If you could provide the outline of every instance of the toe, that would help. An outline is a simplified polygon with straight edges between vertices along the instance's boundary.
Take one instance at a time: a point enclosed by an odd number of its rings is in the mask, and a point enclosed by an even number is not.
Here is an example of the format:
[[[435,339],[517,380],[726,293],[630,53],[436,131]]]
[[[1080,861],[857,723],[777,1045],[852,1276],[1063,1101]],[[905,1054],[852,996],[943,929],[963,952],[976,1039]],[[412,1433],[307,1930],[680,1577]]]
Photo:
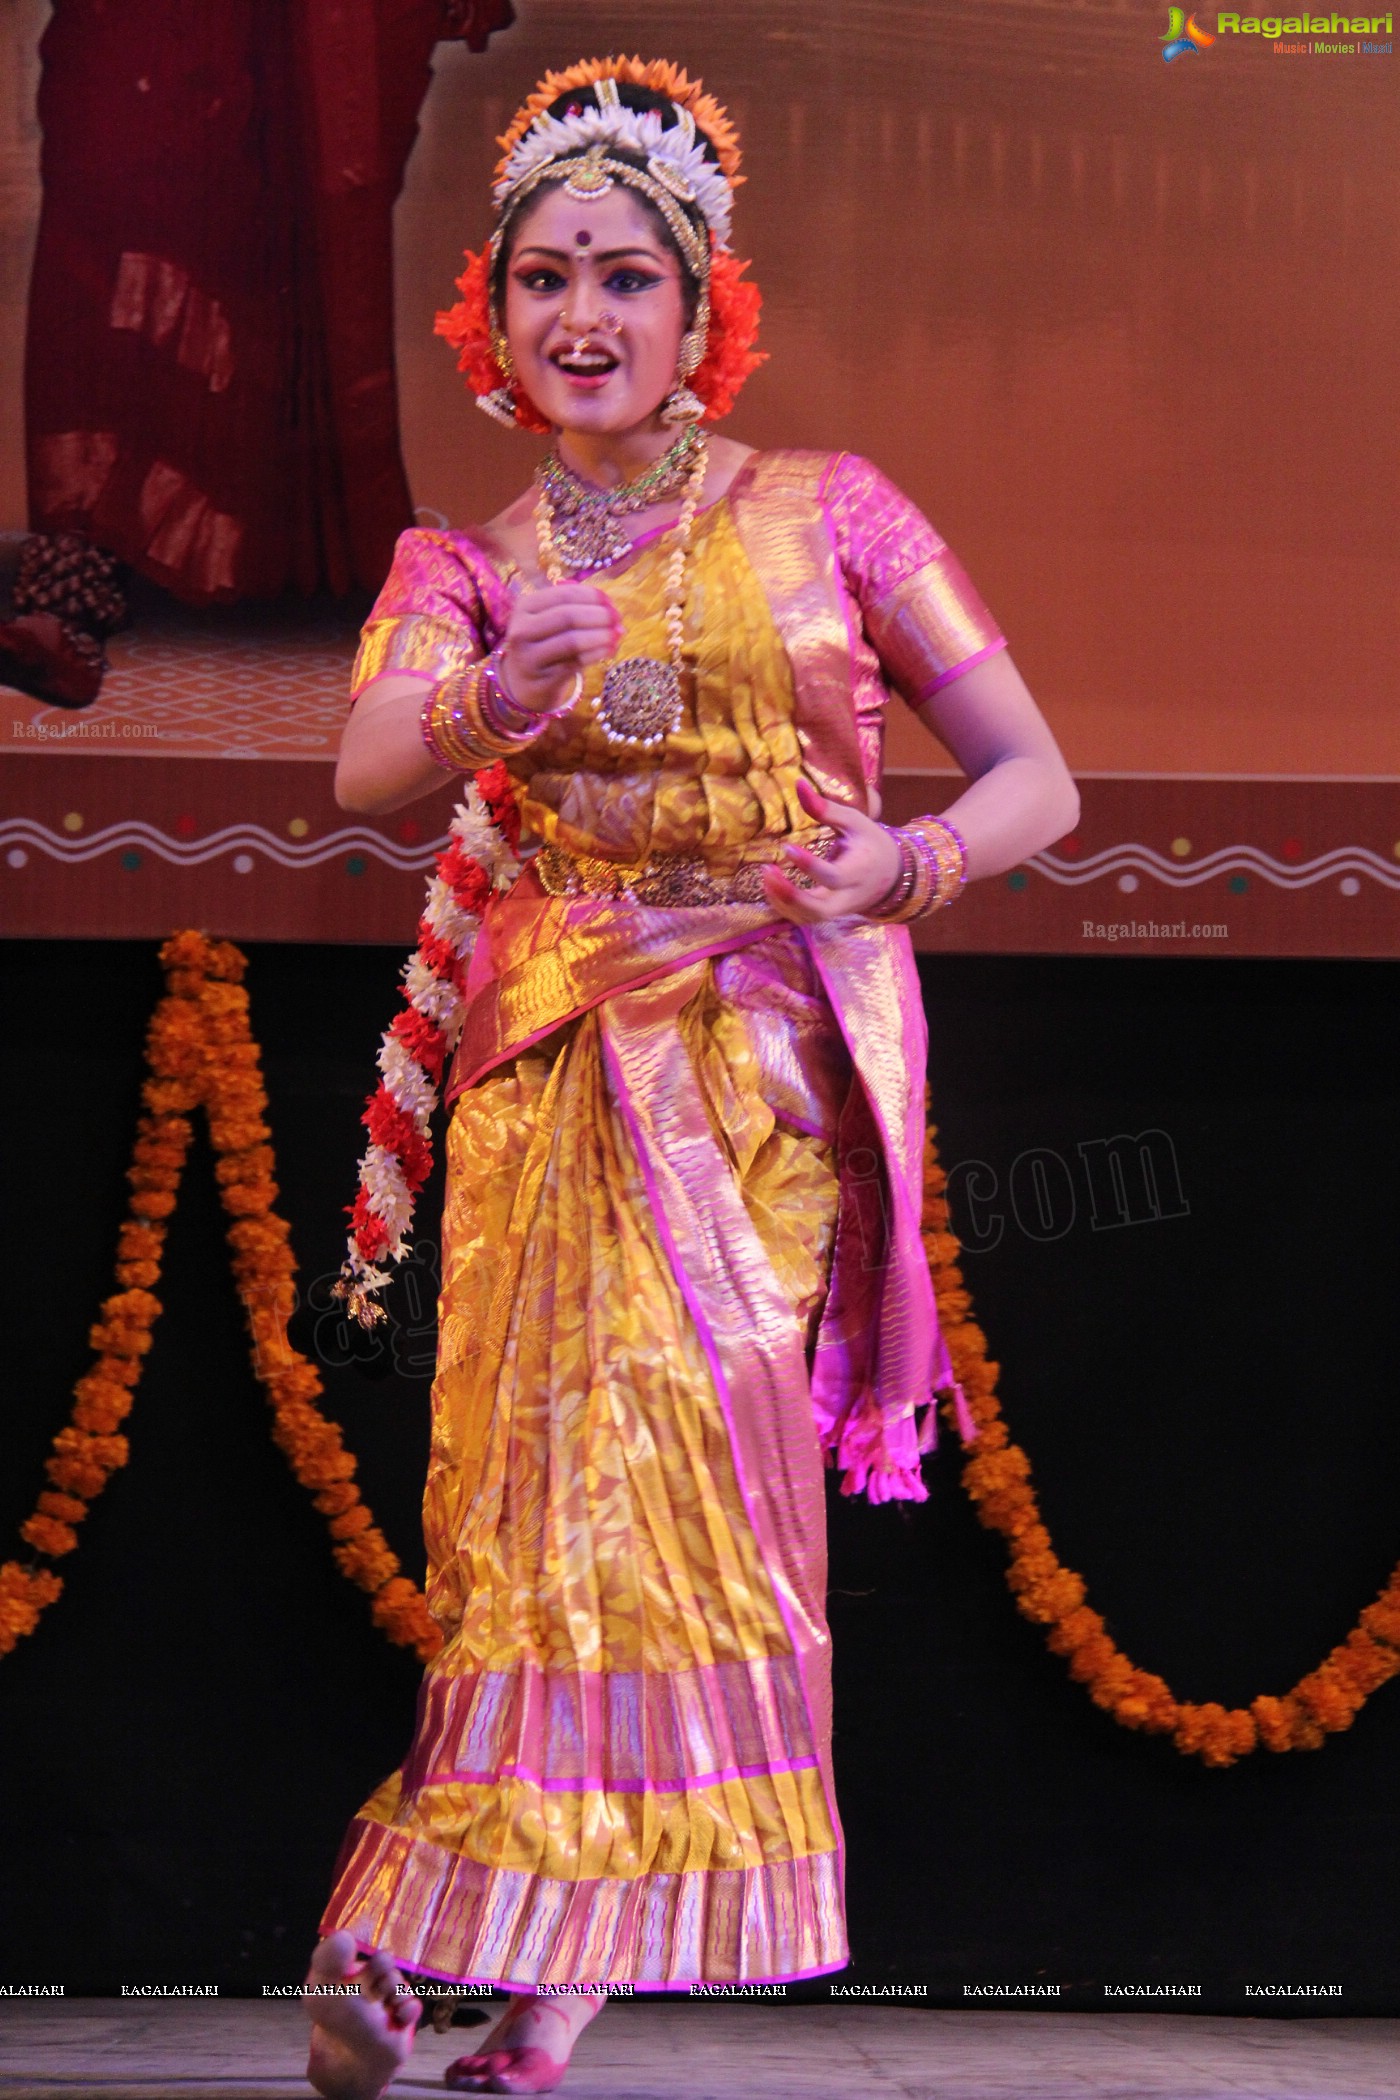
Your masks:
[[[320,1941],[312,1954],[309,1965],[308,1980],[318,1982],[344,1981],[355,1966],[355,1947],[351,1934],[338,1930]]]
[[[367,1958],[361,1977],[361,1989],[381,1997],[391,1989],[397,1977],[392,1957],[384,1951],[376,1951]]]

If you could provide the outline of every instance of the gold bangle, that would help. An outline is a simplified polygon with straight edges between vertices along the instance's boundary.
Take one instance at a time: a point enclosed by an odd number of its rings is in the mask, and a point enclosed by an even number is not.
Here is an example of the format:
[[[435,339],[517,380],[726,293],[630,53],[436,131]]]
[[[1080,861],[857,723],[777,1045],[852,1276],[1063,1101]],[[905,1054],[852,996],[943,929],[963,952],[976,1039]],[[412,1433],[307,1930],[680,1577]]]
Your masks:
[[[460,739],[454,717],[456,695],[453,680],[445,679],[432,688],[420,712],[420,727],[424,744],[436,762],[446,770],[461,772],[475,771],[482,762]]]
[[[957,830],[945,820],[937,817],[922,817],[914,820],[905,828],[929,870],[929,883],[923,908],[925,915],[946,907],[957,898],[966,882],[967,860],[965,844]]]
[[[456,771],[472,772],[498,758],[511,756],[533,741],[538,732],[534,727],[523,734],[508,732],[486,712],[485,689],[491,666],[490,658],[471,662],[448,674],[434,689],[420,716],[425,744],[439,763]]]

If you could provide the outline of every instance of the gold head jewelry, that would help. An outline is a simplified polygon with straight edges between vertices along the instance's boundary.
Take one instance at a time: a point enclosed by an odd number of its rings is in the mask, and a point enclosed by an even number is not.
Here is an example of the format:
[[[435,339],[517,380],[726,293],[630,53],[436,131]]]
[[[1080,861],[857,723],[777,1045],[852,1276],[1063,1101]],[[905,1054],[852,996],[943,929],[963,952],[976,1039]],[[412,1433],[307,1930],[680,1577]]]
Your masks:
[[[668,61],[621,57],[587,60],[544,77],[500,137],[502,152],[493,183],[495,225],[482,262],[488,326],[495,362],[506,383],[477,398],[481,407],[503,422],[531,421],[518,413],[519,387],[509,361],[498,305],[499,265],[509,226],[522,206],[545,184],[558,183],[583,207],[621,185],[643,198],[657,212],[696,289],[696,310],[682,343],[675,384],[661,411],[665,421],[685,422],[708,412],[686,382],[703,365],[710,345],[712,256],[723,255],[731,272],[730,239],[733,191],[740,181],[738,137],[723,107],[681,68]],[[625,98],[628,87],[649,90],[657,105],[636,108]],[[592,237],[585,227],[574,234],[578,252],[592,245]],[[611,332],[622,333],[614,317]]]
[[[503,153],[492,192],[497,218],[490,245],[492,341],[501,334],[493,281],[508,226],[527,199],[544,184],[560,181],[568,195],[586,206],[621,185],[643,197],[657,211],[698,290],[697,312],[683,344],[679,375],[682,386],[703,360],[707,343],[711,247],[728,249],[733,188],[739,179],[737,138],[724,110],[679,68],[665,61],[591,60],[545,77],[502,136]],[[649,88],[669,102],[669,122],[658,109],[631,109],[621,97],[621,85]],[[558,116],[550,110],[574,90],[592,91],[594,107],[571,101]]]

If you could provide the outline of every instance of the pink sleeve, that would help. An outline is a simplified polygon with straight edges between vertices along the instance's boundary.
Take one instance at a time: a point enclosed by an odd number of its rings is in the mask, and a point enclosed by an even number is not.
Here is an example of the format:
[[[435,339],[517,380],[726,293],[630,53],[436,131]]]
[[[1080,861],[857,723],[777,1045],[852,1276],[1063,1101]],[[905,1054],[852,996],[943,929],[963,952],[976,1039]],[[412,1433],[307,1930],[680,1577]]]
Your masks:
[[[483,655],[493,643],[499,607],[489,602],[504,589],[469,538],[459,533],[411,528],[399,536],[391,569],[364,626],[352,676],[351,705],[370,680],[386,672],[408,673],[434,685],[452,670]]]
[[[869,460],[843,453],[832,462],[822,496],[832,520],[846,582],[860,608],[863,626],[889,682],[914,708],[974,664],[1007,647],[1006,638],[957,559],[923,514]]]

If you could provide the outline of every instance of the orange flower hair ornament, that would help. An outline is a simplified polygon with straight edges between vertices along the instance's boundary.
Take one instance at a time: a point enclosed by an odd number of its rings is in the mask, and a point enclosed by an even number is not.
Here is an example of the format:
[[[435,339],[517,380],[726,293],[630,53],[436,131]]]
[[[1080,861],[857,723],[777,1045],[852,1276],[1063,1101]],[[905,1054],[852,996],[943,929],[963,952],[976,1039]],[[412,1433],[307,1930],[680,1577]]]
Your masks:
[[[551,427],[516,377],[493,295],[493,281],[504,235],[517,208],[566,166],[569,191],[584,201],[619,184],[637,191],[658,211],[699,290],[696,315],[682,343],[677,385],[662,411],[665,421],[717,421],[729,411],[744,380],[764,359],[754,347],[762,298],[729,246],[732,191],[740,180],[737,135],[721,106],[671,62],[608,57],[547,74],[499,140],[503,151],[493,190],[497,219],[490,243],[478,254],[467,253],[457,304],[436,316],[435,331],[458,349],[458,367],[485,412],[504,423],[545,435]],[[618,93],[625,85],[645,89],[663,100],[661,108],[631,107]],[[558,116],[549,111],[577,90]]]

